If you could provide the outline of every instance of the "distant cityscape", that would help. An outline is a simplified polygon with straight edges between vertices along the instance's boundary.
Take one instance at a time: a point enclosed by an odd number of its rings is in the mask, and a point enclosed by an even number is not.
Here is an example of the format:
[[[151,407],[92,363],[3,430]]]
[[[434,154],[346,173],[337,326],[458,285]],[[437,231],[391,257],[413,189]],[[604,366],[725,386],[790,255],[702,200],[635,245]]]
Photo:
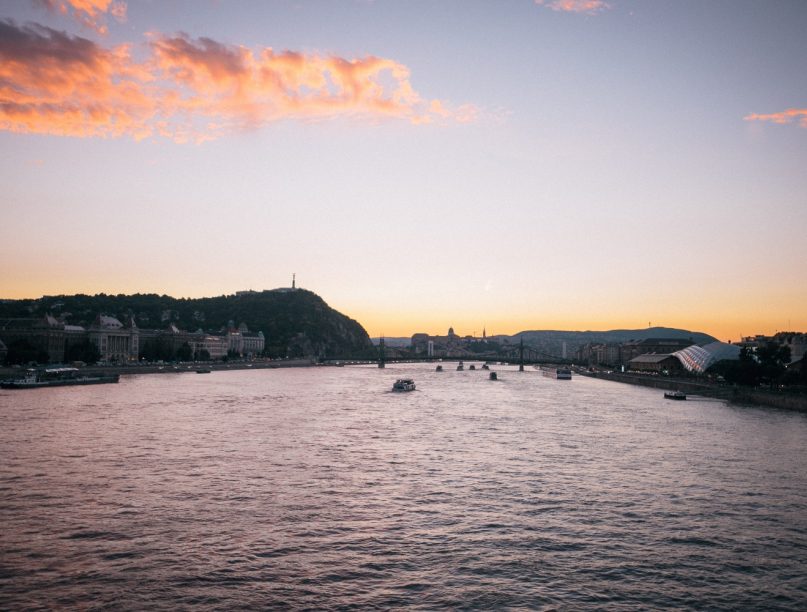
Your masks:
[[[94,296],[59,296],[28,301],[14,311],[30,316],[0,316],[0,364],[22,364],[94,363],[125,364],[160,361],[221,361],[233,358],[295,356],[318,360],[362,354],[362,359],[373,358],[374,350],[362,326],[351,321],[364,336],[351,344],[339,339],[347,319],[329,308],[317,295],[297,288],[294,275],[290,286],[261,292],[249,290],[208,301],[204,308],[217,308],[215,319],[225,321],[231,315],[225,326],[202,328],[212,311],[202,311],[203,302],[179,301],[163,296],[117,296],[119,313],[127,313],[124,317],[86,308],[104,295]],[[531,362],[568,362],[587,367],[669,375],[702,375],[718,364],[750,359],[759,365],[759,373],[745,378],[753,382],[765,378],[762,372],[770,361],[766,379],[782,378],[785,373],[790,379],[801,380],[805,352],[807,352],[807,334],[802,332],[779,332],[773,335],[743,336],[737,343],[720,342],[710,335],[676,328],[648,328],[642,330],[614,330],[605,332],[525,331],[511,336],[499,334],[490,336],[484,327],[481,335],[459,335],[452,326],[445,335],[416,332],[410,338],[392,338],[384,342],[385,359],[514,359],[516,355]],[[253,330],[233,312],[250,313],[253,318],[278,331],[278,321],[284,322],[283,338],[275,337],[271,354],[265,330]],[[83,313],[77,321],[64,305],[82,299]],[[723,367],[722,371],[740,380],[739,367]],[[139,304],[151,313],[139,312],[125,306]],[[199,325],[195,331],[180,328],[180,319],[185,325]],[[155,304],[173,304],[171,308],[156,309]],[[343,318],[323,318],[324,311]],[[159,319],[161,327],[147,324]],[[255,318],[256,308],[263,316]]]
[[[413,334],[407,345],[397,338],[389,350],[401,357],[407,354],[437,358],[479,358],[514,351],[522,336],[529,336],[524,341],[533,355],[549,360],[556,359],[593,367],[605,367],[636,371],[674,373],[687,372],[702,374],[718,361],[739,361],[742,350],[755,355],[761,348],[773,345],[785,350],[787,365],[793,371],[800,371],[807,347],[807,334],[799,332],[779,332],[772,336],[762,335],[748,336],[735,343],[719,342],[705,335],[706,342],[698,342],[693,338],[650,337],[616,342],[581,341],[586,332],[528,332],[511,336],[500,335],[488,337],[484,329],[481,337],[470,335],[461,336],[451,327],[445,335]]]

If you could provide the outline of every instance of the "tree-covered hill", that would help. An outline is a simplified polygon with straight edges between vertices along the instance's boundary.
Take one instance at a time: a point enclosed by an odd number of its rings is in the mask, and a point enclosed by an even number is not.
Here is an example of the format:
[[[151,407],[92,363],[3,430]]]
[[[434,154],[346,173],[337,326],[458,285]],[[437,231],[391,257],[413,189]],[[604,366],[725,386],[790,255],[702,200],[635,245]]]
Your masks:
[[[139,328],[163,329],[172,323],[181,329],[192,331],[200,328],[206,331],[217,332],[232,324],[245,323],[251,331],[262,331],[266,338],[267,355],[272,356],[347,356],[372,350],[372,344],[366,331],[358,322],[332,309],[315,293],[302,289],[266,291],[206,298],[175,298],[165,295],[143,294],[48,296],[35,300],[8,300],[0,302],[0,317],[36,317],[48,314],[61,318],[68,324],[87,326],[100,314],[112,315],[125,322],[132,316]]]

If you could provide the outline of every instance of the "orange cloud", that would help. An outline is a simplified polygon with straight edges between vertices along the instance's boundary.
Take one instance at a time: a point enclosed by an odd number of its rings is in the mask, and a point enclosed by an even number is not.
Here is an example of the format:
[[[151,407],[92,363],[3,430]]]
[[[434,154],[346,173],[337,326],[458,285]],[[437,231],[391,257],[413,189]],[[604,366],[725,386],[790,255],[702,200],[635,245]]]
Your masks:
[[[318,118],[338,116],[403,119],[415,124],[437,120],[475,121],[477,109],[467,104],[454,110],[442,101],[424,99],[411,87],[409,68],[392,60],[370,56],[356,60],[264,48],[256,52],[244,47],[226,45],[208,38],[193,39],[183,34],[172,36],[150,35],[149,56],[139,63],[132,58],[128,44],[108,49],[91,41],[38,25],[20,27],[11,21],[0,21],[0,130],[78,136],[131,136],[138,139],[158,134],[180,142],[207,140],[237,129],[256,128],[284,118]]]
[[[743,118],[747,121],[768,121],[773,123],[782,124],[791,123],[796,120],[802,128],[807,128],[807,109],[798,109],[792,108],[778,113],[766,114],[749,114]]]
[[[34,0],[35,3],[43,6],[49,11],[66,15],[70,14],[80,24],[101,34],[107,34],[107,27],[105,23],[105,14],[111,14],[117,21],[122,22],[126,21],[127,4],[121,0]]]
[[[74,136],[117,136],[128,134],[136,138],[142,138],[150,133],[147,123],[157,109],[144,88],[144,74],[131,60],[127,45],[106,49],[89,40],[37,25],[18,27],[11,21],[0,21],[0,129],[17,132],[54,134]]]
[[[535,0],[536,4],[549,8],[555,11],[581,13],[593,14],[611,8],[604,0]]]
[[[156,37],[153,42],[155,71],[182,86],[178,108],[242,125],[256,125],[287,117],[305,118],[344,115],[403,118],[415,123],[427,122],[437,117],[452,117],[453,113],[440,103],[423,99],[411,86],[409,68],[392,60],[370,56],[364,58],[352,59],[287,51],[277,52],[271,48],[265,48],[256,53],[243,47],[227,46],[206,38],[192,40],[184,34],[172,37]]]

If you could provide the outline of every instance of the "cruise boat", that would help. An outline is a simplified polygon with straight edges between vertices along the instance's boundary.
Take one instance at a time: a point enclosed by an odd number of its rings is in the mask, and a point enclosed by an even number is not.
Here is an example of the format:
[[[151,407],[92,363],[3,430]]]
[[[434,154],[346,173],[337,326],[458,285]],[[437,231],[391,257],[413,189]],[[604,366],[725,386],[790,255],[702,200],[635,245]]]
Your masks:
[[[572,380],[572,374],[571,369],[562,367],[548,366],[541,366],[540,369],[543,375],[544,376],[552,378],[559,380]]]
[[[669,392],[664,392],[664,399],[679,400],[686,400],[687,398],[686,394],[680,391],[673,391]]]
[[[78,368],[63,367],[65,368],[53,368],[42,370],[29,369],[24,378],[1,382],[0,388],[7,389],[25,389],[60,386],[119,383],[119,374],[89,376],[80,374]]]
[[[399,379],[394,383],[392,387],[392,391],[415,391],[416,387],[414,380],[406,378],[407,379]]]

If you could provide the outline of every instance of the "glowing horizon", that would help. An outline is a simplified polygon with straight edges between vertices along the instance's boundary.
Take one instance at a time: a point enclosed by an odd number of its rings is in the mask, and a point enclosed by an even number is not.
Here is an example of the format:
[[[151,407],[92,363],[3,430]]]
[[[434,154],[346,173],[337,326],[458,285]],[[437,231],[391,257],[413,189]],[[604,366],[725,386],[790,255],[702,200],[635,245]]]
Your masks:
[[[431,335],[444,335],[450,326],[459,335],[481,337],[484,329],[488,337],[496,335],[513,335],[520,332],[536,330],[571,331],[607,331],[621,329],[642,329],[650,327],[676,328],[709,334],[723,341],[737,341],[742,337],[757,335],[772,335],[780,331],[807,331],[807,319],[800,313],[777,312],[778,321],[753,315],[753,310],[764,306],[760,303],[749,304],[750,312],[719,312],[714,319],[672,315],[662,312],[662,319],[645,321],[636,311],[606,316],[579,313],[575,316],[560,316],[553,314],[538,316],[521,313],[510,313],[506,316],[473,317],[463,314],[464,307],[442,309],[437,315],[417,311],[396,313],[378,312],[349,300],[343,304],[338,304],[316,289],[298,285],[317,294],[333,308],[360,323],[371,337],[409,337],[416,333],[427,333]],[[36,300],[46,296],[73,295],[78,294],[95,295],[101,293],[109,295],[141,293],[165,295],[176,298],[202,298],[233,294],[237,291],[248,290],[262,291],[288,286],[284,284],[276,287],[240,287],[225,291],[210,291],[198,294],[182,293],[176,294],[155,290],[126,291],[118,289],[108,290],[87,289],[72,291],[55,291],[37,295],[0,296],[0,299]]]

